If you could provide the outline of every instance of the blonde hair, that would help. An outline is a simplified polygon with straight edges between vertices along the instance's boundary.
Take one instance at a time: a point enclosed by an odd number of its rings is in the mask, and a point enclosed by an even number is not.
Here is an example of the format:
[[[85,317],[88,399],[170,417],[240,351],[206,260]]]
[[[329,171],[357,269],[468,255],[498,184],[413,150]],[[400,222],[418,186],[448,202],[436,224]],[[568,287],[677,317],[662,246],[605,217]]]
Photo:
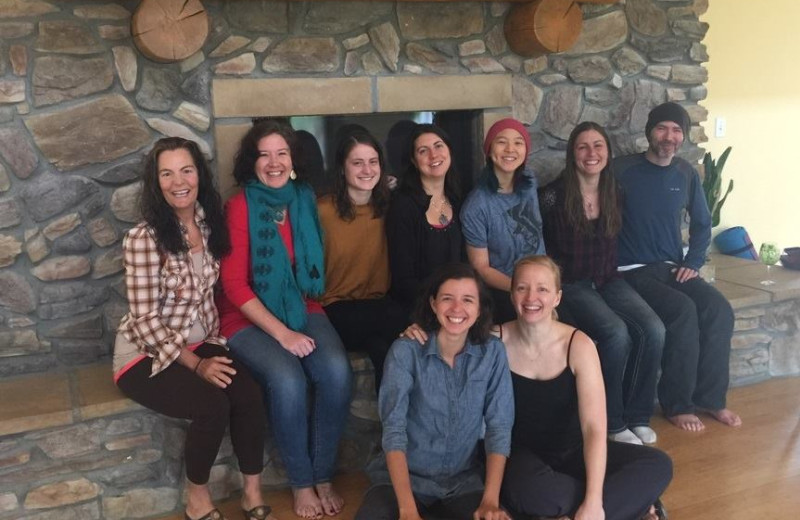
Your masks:
[[[559,266],[547,255],[531,255],[524,257],[517,261],[514,267],[511,279],[511,292],[513,293],[520,272],[524,267],[533,265],[543,267],[549,269],[553,274],[557,293],[561,288],[561,271]],[[554,320],[558,319],[557,311],[554,308],[552,316]]]

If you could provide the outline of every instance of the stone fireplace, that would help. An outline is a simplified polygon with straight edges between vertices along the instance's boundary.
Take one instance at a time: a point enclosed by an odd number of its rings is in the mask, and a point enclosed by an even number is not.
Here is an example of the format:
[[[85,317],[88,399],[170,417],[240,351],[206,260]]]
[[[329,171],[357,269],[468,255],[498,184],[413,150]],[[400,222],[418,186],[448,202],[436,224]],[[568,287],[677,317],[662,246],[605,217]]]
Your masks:
[[[209,35],[200,51],[179,63],[155,63],[137,51],[129,31],[136,0],[85,4],[53,0],[0,0],[0,376],[57,371],[108,359],[116,326],[127,309],[121,259],[121,237],[138,220],[139,162],[154,140],[164,135],[178,135],[197,140],[217,171],[223,193],[230,194],[231,157],[252,116],[338,115],[455,110],[474,110],[483,130],[497,118],[511,114],[528,125],[533,145],[529,162],[543,185],[561,171],[567,134],[581,120],[593,119],[610,129],[616,153],[642,149],[646,113],[656,104],[671,99],[685,105],[693,120],[690,142],[682,152],[693,161],[702,155],[704,108],[697,103],[705,97],[706,55],[702,39],[708,26],[698,19],[708,3],[704,0],[632,0],[608,4],[582,4],[583,26],[576,44],[566,52],[530,58],[514,55],[504,37],[503,26],[510,4],[495,2],[287,2],[203,0],[209,21]]]

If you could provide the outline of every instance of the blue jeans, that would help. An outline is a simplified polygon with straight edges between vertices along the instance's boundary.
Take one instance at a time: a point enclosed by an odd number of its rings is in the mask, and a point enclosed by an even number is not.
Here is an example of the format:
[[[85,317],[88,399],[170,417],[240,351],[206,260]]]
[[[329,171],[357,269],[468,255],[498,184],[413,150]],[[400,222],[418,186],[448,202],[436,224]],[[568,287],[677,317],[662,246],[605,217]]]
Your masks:
[[[606,391],[608,423],[608,431],[613,434],[628,427],[648,425],[654,409],[657,375],[665,338],[665,328],[658,316],[635,290],[622,279],[612,279],[597,290],[589,280],[564,285],[561,306],[565,307],[572,316],[580,329],[589,335],[597,344]]]
[[[310,355],[300,358],[285,350],[274,338],[254,325],[236,332],[229,340],[228,345],[234,356],[249,368],[251,373],[261,386],[278,449],[288,474],[290,485],[296,489],[330,481],[335,470],[338,445],[348,416],[351,396],[352,376],[349,361],[340,339],[324,314],[313,313],[308,315],[308,324],[302,332],[315,340],[316,348]],[[311,415],[308,411],[308,386],[313,388]]]

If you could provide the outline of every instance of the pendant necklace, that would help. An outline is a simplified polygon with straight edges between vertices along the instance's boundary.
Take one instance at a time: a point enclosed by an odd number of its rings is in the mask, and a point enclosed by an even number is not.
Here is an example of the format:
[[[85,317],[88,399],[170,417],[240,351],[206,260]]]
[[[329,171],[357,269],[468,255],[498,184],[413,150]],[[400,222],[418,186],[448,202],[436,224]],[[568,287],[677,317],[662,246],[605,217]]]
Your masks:
[[[446,226],[451,220],[446,216],[445,211],[445,207],[449,206],[449,203],[445,197],[443,196],[441,200],[438,205],[438,211],[439,215],[438,220],[441,226]]]

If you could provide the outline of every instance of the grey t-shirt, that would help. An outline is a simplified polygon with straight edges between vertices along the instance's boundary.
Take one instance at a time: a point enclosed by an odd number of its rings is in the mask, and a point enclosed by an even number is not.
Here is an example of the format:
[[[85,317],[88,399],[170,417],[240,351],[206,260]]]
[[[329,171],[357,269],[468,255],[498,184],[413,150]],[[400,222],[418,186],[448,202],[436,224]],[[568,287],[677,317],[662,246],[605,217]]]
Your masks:
[[[526,255],[545,254],[545,249],[542,232],[542,225],[535,180],[529,187],[517,188],[513,193],[491,193],[485,185],[479,185],[469,195],[461,211],[462,231],[467,244],[474,247],[488,249],[490,266],[511,277],[515,262]]]

